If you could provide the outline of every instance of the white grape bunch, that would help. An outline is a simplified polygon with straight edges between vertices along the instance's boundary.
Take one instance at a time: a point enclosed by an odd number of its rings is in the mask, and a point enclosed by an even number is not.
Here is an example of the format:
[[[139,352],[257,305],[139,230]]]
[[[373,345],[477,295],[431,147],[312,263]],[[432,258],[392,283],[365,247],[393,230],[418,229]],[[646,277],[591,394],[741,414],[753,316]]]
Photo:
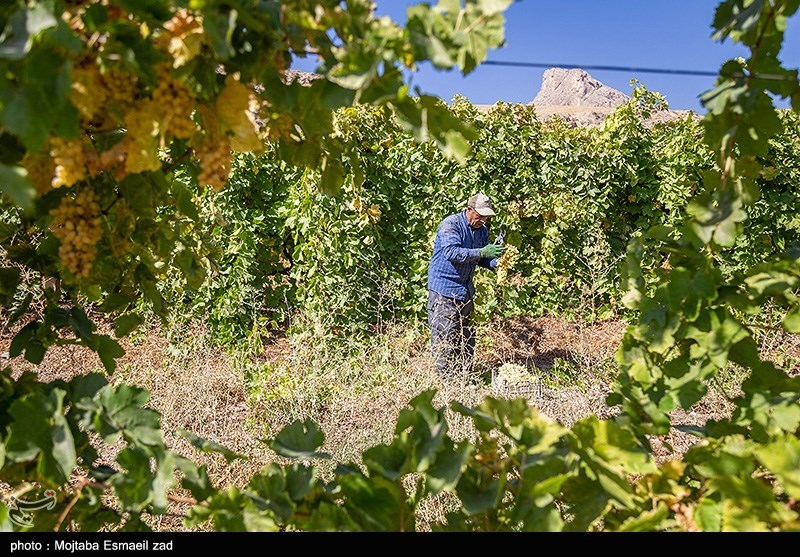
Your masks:
[[[534,376],[522,365],[511,363],[504,363],[499,369],[496,375],[496,381],[498,385],[502,387],[532,383],[534,380]]]
[[[496,281],[499,286],[507,283],[507,280],[509,271],[513,269],[519,256],[519,251],[517,247],[508,243],[506,246],[506,250],[499,260],[496,269]]]

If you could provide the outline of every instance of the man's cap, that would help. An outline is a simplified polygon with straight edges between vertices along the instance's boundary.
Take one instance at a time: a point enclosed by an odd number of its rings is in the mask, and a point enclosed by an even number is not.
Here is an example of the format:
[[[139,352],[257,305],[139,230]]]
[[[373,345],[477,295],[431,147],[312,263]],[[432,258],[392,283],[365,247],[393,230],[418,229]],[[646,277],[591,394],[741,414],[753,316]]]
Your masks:
[[[477,193],[469,198],[467,206],[474,209],[480,216],[494,216],[495,214],[493,206],[489,198],[483,193]]]

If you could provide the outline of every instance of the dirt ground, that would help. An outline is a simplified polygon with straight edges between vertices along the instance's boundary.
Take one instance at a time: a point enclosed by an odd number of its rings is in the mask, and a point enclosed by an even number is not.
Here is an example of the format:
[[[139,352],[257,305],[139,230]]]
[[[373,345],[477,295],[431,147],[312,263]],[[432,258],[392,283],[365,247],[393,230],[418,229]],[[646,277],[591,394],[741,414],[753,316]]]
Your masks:
[[[432,369],[426,338],[420,337],[406,347],[399,347],[404,359],[398,361],[396,376],[384,380],[366,397],[356,395],[362,384],[344,385],[338,400],[318,404],[307,393],[290,402],[292,415],[281,415],[279,420],[297,417],[304,407],[323,427],[328,423],[337,430],[331,438],[341,447],[350,447],[340,455],[344,457],[375,442],[375,428],[364,428],[364,422],[393,424],[397,414],[418,391],[432,386],[466,403],[477,403],[485,396],[524,396],[545,415],[567,426],[592,413],[606,419],[617,411],[604,403],[614,374],[612,359],[624,332],[625,322],[614,320],[589,324],[569,322],[556,317],[522,317],[494,322],[484,333],[490,336],[491,350],[481,350],[480,339],[474,368],[484,377],[482,386],[441,386]],[[254,457],[256,463],[268,462],[259,456],[261,431],[248,431],[244,424],[253,424],[270,413],[270,395],[255,401],[248,380],[226,352],[205,343],[200,330],[187,333],[183,347],[175,347],[157,330],[122,341],[126,354],[118,362],[118,371],[110,381],[126,380],[152,391],[151,406],[164,414],[165,432],[183,428]],[[40,366],[32,366],[20,357],[6,360],[10,337],[0,337],[1,364],[10,364],[15,371],[32,370],[44,381],[63,379],[101,369],[99,358],[88,349],[72,346],[51,347]],[[491,385],[491,372],[507,361],[524,365],[541,379],[532,392],[506,392]],[[280,333],[265,343],[263,352],[257,357],[257,365],[276,369],[296,363],[302,350]],[[677,423],[700,424],[727,411],[727,405],[715,399],[696,410],[674,416]],[[228,470],[216,469],[218,480],[237,483],[249,474],[235,462]],[[568,362],[571,376],[550,377],[556,361]],[[672,446],[678,454],[693,442],[676,431]],[[175,447],[192,451],[183,439],[166,434]],[[672,452],[659,450],[658,457],[667,458]],[[277,399],[284,406],[292,394]],[[305,384],[297,384],[298,391],[312,388]],[[326,382],[337,378],[326,376]],[[252,462],[244,468],[252,470]]]
[[[483,329],[479,338],[475,367],[484,380],[477,384],[443,384],[433,371],[426,334],[410,335],[403,326],[353,356],[316,352],[314,347],[277,334],[265,342],[263,352],[245,359],[210,343],[201,326],[183,331],[180,339],[170,339],[158,329],[141,332],[121,342],[126,351],[110,381],[136,384],[151,391],[149,406],[161,412],[165,442],[174,450],[208,466],[211,481],[218,486],[243,486],[253,474],[277,458],[262,442],[296,419],[312,418],[326,434],[324,449],[337,463],[357,460],[364,449],[390,440],[398,414],[414,396],[427,389],[438,389],[434,403],[443,407],[453,400],[475,406],[486,396],[517,396],[491,386],[491,371],[508,362],[519,363],[541,378],[537,389],[523,394],[541,413],[568,427],[579,419],[594,414],[602,419],[612,417],[618,410],[604,404],[616,371],[612,361],[627,324],[623,322],[572,323],[556,317],[520,317],[496,322]],[[11,365],[15,375],[29,369],[43,381],[66,379],[103,368],[98,357],[87,349],[69,345],[51,348],[40,365],[31,365],[19,357],[8,360],[10,334],[0,335],[0,366]],[[672,413],[673,425],[700,425],[728,414],[732,410],[725,391],[712,386],[705,398],[689,410]],[[681,456],[696,440],[674,428],[670,436],[653,442],[654,457],[660,462]],[[249,457],[228,463],[219,455],[198,452],[175,431],[182,428]],[[800,335],[789,335],[774,340],[768,348],[800,359]],[[471,421],[448,410],[451,437],[458,439],[473,435]],[[159,529],[182,529],[180,516],[187,509],[176,503],[172,519],[157,523]],[[432,506],[422,520],[438,521],[443,508]],[[120,447],[109,447],[100,455],[110,460]]]

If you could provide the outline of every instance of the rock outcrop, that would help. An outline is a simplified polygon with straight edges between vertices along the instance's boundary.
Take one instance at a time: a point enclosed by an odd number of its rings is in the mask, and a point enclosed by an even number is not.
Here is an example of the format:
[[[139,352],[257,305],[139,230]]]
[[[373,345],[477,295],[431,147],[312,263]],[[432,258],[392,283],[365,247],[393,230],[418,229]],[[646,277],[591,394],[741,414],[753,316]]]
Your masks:
[[[619,106],[629,101],[630,97],[602,83],[583,70],[577,69],[550,68],[544,72],[541,89],[532,103],[540,120],[547,121],[555,117],[561,118],[571,126],[583,126],[594,127],[602,125],[606,117]],[[644,123],[646,127],[656,123],[669,121],[690,116],[694,119],[699,119],[698,115],[688,110],[667,110],[652,114]]]
[[[319,74],[306,72],[297,70],[287,69],[285,72],[285,81],[288,85],[295,81],[305,86],[309,86],[315,80],[323,77]]]
[[[544,72],[541,89],[532,103],[537,106],[573,106],[616,107],[627,102],[630,98],[621,92],[602,83],[583,70],[579,69],[568,70],[560,68],[551,68]]]

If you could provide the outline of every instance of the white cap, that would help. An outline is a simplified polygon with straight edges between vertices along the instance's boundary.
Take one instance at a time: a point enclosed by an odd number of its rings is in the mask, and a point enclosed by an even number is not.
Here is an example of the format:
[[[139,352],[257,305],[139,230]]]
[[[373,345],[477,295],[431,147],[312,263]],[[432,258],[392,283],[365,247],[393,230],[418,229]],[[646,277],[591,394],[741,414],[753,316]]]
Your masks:
[[[467,204],[468,207],[474,209],[480,216],[494,216],[495,214],[491,201],[484,193],[480,192],[470,197]]]

